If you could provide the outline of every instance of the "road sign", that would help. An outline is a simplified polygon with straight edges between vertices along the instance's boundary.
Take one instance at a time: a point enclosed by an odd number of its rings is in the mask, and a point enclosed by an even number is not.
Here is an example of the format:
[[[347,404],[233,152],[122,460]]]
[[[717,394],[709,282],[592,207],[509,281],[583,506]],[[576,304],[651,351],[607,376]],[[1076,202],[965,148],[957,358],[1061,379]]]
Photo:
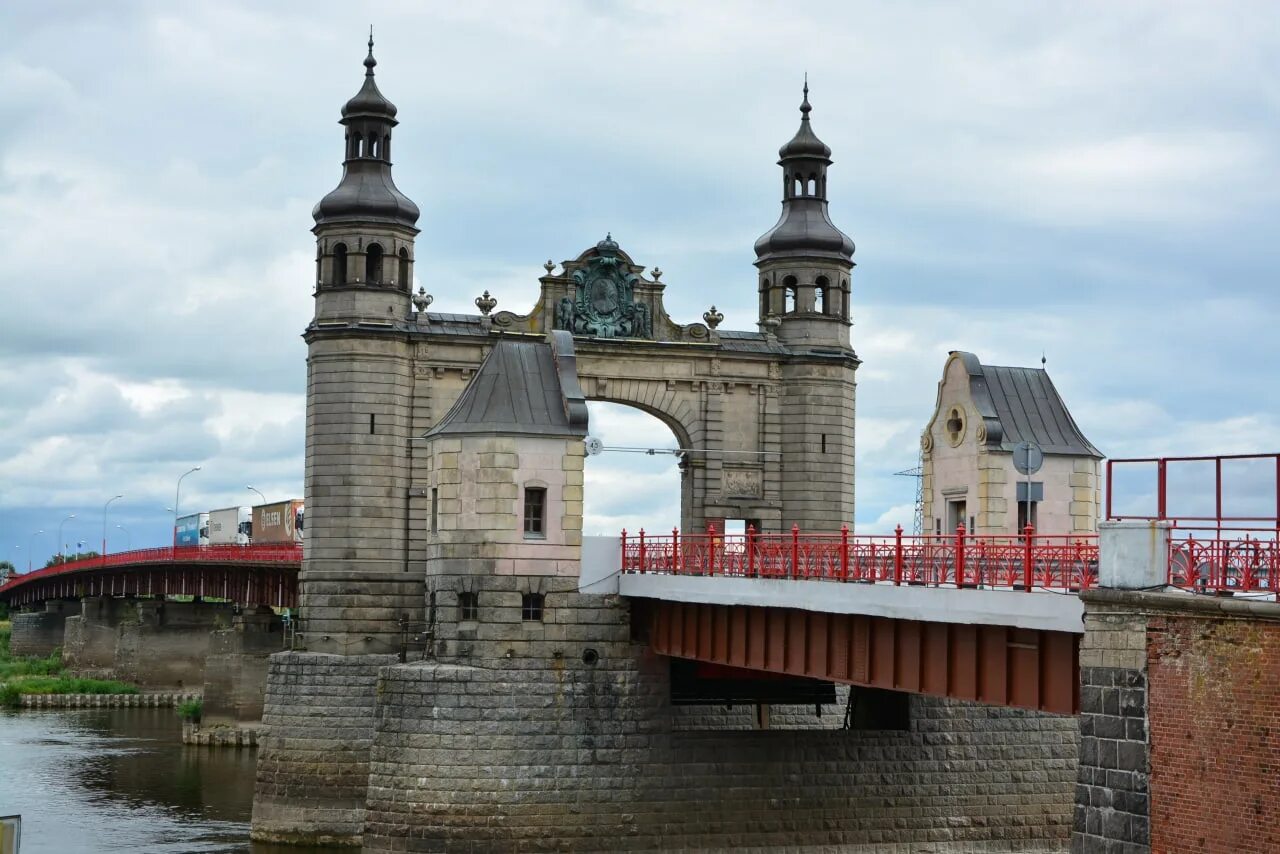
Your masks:
[[[1013,451],[1013,462],[1016,469],[1021,475],[1032,475],[1039,471],[1043,463],[1043,453],[1037,444],[1025,441],[1017,444]]]

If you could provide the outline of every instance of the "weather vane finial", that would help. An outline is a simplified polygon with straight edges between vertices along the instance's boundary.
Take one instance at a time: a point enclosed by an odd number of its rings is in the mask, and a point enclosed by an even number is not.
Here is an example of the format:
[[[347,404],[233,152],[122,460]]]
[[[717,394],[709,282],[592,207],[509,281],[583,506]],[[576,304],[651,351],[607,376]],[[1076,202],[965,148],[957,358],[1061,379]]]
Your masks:
[[[376,60],[373,55],[373,48],[374,44],[373,35],[373,27],[371,24],[368,45],[368,53],[364,63],[367,70],[367,76],[373,76],[373,68],[377,65]]]
[[[804,75],[803,96],[802,104],[800,108],[803,118],[807,120],[811,107],[808,100],[809,87],[807,81],[807,70]]]

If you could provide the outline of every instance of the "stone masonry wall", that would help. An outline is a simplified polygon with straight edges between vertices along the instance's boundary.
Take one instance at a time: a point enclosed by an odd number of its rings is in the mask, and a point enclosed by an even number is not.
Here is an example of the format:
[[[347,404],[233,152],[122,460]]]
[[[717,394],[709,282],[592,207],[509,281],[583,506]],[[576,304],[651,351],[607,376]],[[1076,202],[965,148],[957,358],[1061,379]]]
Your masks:
[[[15,613],[11,615],[11,627],[10,650],[12,655],[23,657],[46,657],[63,645],[66,619],[68,615],[74,616],[78,608],[78,603],[74,603],[77,607],[75,611],[65,612],[60,609],[51,608],[43,611]]]
[[[255,840],[316,845],[358,845],[364,817],[369,767],[369,750],[373,733],[378,668],[396,660],[392,655],[343,656],[323,653],[284,652],[271,656],[263,718],[267,732],[258,748],[256,785],[252,819],[252,836]]]
[[[1080,649],[1081,696],[1079,766],[1072,843],[1072,853],[1114,852],[1118,854],[1146,854],[1150,837],[1149,771],[1146,723],[1145,619],[1127,606],[1118,607],[1086,598],[1085,632]]]
[[[560,850],[804,850],[806,846],[840,846],[841,851],[1059,851],[1067,844],[1077,745],[1073,718],[914,697],[909,731],[777,730],[678,730],[681,716],[669,705],[669,663],[632,640],[627,602],[611,597],[581,595],[571,579],[543,579],[546,608],[543,621],[521,621],[517,577],[488,578],[480,601],[491,603],[474,630],[437,646],[438,659],[384,667],[378,686],[378,722],[370,757],[365,852]]]
[[[1269,806],[1280,798],[1280,750],[1274,735],[1280,725],[1280,681],[1276,678],[1280,647],[1280,605],[1224,598],[1096,589],[1082,594],[1086,607],[1086,632],[1081,647],[1081,743],[1072,851],[1141,854],[1149,852],[1267,852],[1280,850],[1280,833],[1268,816]]]
[[[1151,756],[1151,850],[1157,852],[1280,852],[1280,830],[1274,815],[1280,792],[1280,624],[1247,619],[1154,613],[1149,617],[1147,631]]]

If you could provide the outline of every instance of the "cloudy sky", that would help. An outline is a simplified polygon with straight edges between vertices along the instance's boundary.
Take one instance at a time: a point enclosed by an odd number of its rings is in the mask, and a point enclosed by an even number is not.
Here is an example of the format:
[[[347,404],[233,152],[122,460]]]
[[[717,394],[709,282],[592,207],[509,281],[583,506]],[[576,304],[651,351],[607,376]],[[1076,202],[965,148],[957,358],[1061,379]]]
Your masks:
[[[107,498],[112,546],[165,543],[178,475],[202,465],[183,485],[184,510],[251,502],[250,483],[274,499],[302,492],[304,345],[313,271],[310,208],[340,176],[339,106],[359,88],[367,26],[376,25],[379,85],[400,108],[395,179],[422,208],[416,272],[442,311],[465,311],[484,288],[514,311],[532,304],[543,260],[572,258],[609,230],[640,263],[663,268],[670,314],[691,322],[714,300],[732,328],[754,328],[753,242],[778,216],[776,149],[795,131],[801,75],[810,74],[815,130],[835,150],[830,186],[832,218],[857,241],[853,341],[859,355],[857,521],[864,532],[910,521],[913,484],[892,472],[913,466],[947,350],[970,349],[992,364],[1036,364],[1044,352],[1051,374],[1087,435],[1110,456],[1277,450],[1280,175],[1280,17],[1271,3],[920,4],[827,2],[571,2],[201,3],[5,0],[0,14],[0,552],[23,568],[52,554],[61,522],[64,542],[98,543]],[[589,471],[588,530],[670,526],[678,487],[669,458],[601,455]],[[665,444],[654,423],[626,412],[597,410],[594,431],[611,444]]]

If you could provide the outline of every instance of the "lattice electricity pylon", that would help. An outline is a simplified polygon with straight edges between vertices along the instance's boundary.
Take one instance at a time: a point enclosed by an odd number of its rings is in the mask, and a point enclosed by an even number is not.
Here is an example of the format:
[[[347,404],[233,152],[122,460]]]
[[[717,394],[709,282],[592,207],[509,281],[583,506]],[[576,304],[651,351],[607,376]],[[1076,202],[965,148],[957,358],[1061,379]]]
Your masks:
[[[923,531],[923,461],[921,457],[919,464],[915,467],[893,473],[898,476],[905,476],[914,477],[916,481],[913,521],[913,534],[919,536]]]

